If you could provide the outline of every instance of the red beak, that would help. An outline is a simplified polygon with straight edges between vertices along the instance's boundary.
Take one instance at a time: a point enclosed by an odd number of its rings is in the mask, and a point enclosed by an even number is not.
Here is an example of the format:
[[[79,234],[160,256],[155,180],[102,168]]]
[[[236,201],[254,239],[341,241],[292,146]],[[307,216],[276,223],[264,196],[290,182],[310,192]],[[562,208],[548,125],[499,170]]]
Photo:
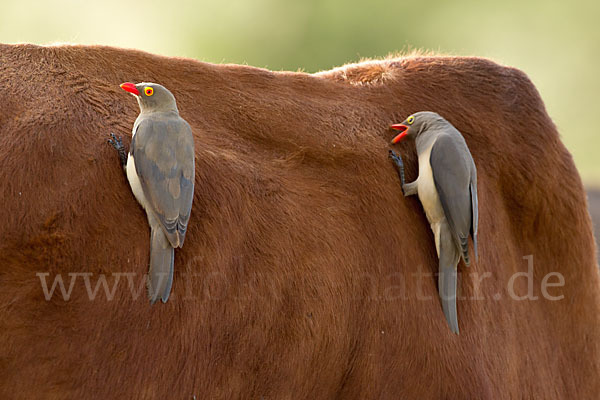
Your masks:
[[[408,129],[410,128],[405,125],[401,124],[394,124],[389,127],[391,128],[400,131],[400,134],[398,135],[392,140],[392,144],[395,144],[401,141],[408,133]]]
[[[120,86],[122,89],[135,95],[139,95],[140,94],[138,90],[133,83],[127,82],[126,83],[122,83]]]

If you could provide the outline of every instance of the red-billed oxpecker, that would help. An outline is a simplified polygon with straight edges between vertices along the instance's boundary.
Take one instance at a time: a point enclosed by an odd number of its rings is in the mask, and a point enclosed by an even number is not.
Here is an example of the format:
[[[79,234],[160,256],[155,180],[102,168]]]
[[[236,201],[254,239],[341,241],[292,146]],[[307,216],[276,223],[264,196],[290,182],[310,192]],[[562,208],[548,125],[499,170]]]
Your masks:
[[[415,139],[419,168],[418,178],[413,182],[405,183],[402,159],[390,149],[390,156],[396,163],[399,169],[404,197],[417,194],[425,212],[434,235],[436,249],[439,260],[438,290],[443,310],[450,328],[454,333],[459,334],[456,304],[457,280],[457,266],[461,255],[466,265],[470,264],[468,245],[468,235],[472,235],[475,257],[477,257],[478,202],[477,197],[477,172],[472,156],[461,133],[437,113],[424,111],[413,114],[400,124],[390,126],[401,133],[392,140],[393,145],[405,138]]]
[[[131,146],[127,155],[121,140],[113,134],[109,141],[117,150],[133,193],[146,212],[151,231],[150,260],[148,283],[149,298],[152,304],[160,298],[164,303],[168,300],[173,280],[174,262],[174,248],[183,246],[193,200],[195,168],[193,135],[189,124],[179,116],[174,96],[163,86],[153,83],[122,83],[121,88],[136,96],[141,111],[133,126]]]

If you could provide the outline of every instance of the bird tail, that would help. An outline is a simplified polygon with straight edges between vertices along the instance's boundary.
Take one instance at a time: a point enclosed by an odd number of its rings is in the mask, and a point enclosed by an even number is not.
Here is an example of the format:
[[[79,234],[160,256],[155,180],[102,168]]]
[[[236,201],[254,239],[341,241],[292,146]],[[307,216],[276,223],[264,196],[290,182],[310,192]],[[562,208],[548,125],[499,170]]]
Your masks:
[[[160,226],[151,227],[151,242],[150,261],[149,274],[147,283],[148,289],[148,295],[152,305],[160,298],[165,304],[169,297],[173,280],[174,262],[174,249],[165,235]]]
[[[459,332],[457,313],[457,265],[461,256],[461,249],[453,241],[449,226],[446,221],[440,225],[440,241],[439,264],[438,290],[443,311],[449,326],[452,332],[458,334]]]
[[[459,334],[459,331],[457,315],[456,296],[457,292],[457,271],[454,265],[443,267],[440,263],[440,267],[438,281],[438,287],[441,304],[448,324],[453,333]]]

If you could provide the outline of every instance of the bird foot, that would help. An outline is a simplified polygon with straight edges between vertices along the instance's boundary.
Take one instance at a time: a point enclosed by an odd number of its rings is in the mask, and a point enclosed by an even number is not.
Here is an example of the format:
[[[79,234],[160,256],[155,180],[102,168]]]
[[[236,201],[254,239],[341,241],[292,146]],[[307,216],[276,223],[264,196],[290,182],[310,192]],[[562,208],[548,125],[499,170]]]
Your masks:
[[[394,151],[390,149],[388,154],[390,158],[396,162],[398,164],[403,165],[403,163],[402,159],[400,155],[395,153]]]
[[[400,178],[401,182],[401,186],[403,194],[405,193],[404,189],[405,181],[404,168],[404,164],[402,158],[399,154],[396,154],[393,150],[389,150],[389,158],[393,160],[396,166],[398,174]]]
[[[110,135],[111,138],[106,141],[118,152],[121,163],[123,167],[126,165],[127,155],[125,148],[122,141],[121,137],[116,136],[115,134],[111,132]]]
[[[116,136],[115,134],[111,132],[110,135],[111,138],[106,141],[110,144],[118,151],[122,149],[124,149],[124,145],[123,145],[121,137]]]

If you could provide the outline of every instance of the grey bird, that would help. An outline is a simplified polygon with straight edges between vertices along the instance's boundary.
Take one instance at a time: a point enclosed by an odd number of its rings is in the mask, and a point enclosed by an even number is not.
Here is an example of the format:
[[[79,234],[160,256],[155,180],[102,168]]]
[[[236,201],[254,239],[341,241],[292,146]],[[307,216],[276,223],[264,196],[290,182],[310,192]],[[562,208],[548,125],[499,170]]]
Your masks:
[[[477,171],[472,156],[462,135],[456,128],[435,112],[424,111],[415,113],[399,124],[390,125],[394,129],[401,132],[391,141],[394,145],[404,138],[411,138],[415,140],[419,166],[419,176],[414,182],[404,183],[404,171],[401,157],[390,150],[390,156],[396,163],[399,169],[404,197],[417,194],[425,212],[434,236],[439,263],[438,290],[444,314],[452,332],[458,334],[459,330],[456,305],[457,279],[457,266],[461,256],[467,266],[471,263],[468,246],[468,236],[472,237],[475,256],[477,258],[478,205],[477,194]]]
[[[173,280],[174,262],[174,249],[183,246],[193,201],[195,172],[194,143],[191,127],[179,114],[175,99],[171,92],[161,85],[154,83],[142,83],[134,84],[127,82],[119,86],[137,98],[140,108],[140,113],[133,126],[131,146],[127,155],[121,140],[111,133],[109,141],[119,153],[120,159],[133,193],[146,212],[151,231],[150,258],[148,281],[148,294],[152,305],[160,298],[164,303],[168,300]]]

